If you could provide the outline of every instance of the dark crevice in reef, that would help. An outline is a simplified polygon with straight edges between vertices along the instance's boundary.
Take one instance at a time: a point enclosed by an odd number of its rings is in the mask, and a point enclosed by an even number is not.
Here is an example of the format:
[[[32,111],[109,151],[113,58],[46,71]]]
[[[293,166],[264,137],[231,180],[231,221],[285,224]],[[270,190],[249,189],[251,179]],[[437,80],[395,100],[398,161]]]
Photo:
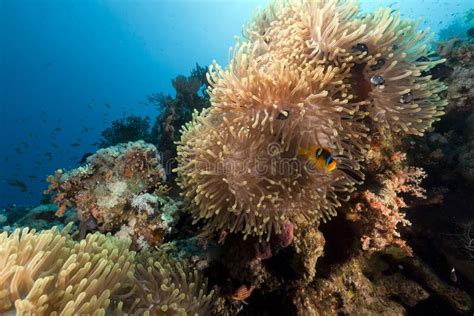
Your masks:
[[[186,213],[180,216],[175,228],[172,229],[171,233],[167,234],[165,238],[164,242],[169,242],[175,240],[180,240],[194,237],[196,235],[196,231],[200,226],[193,225],[193,217],[188,213]]]
[[[285,290],[277,290],[270,293],[264,294],[260,292],[255,292],[249,299],[247,308],[243,309],[238,315],[243,316],[262,316],[293,315],[297,315],[297,311],[291,301],[291,295]]]
[[[351,71],[351,75],[353,80],[351,80],[352,88],[355,98],[351,101],[355,103],[360,102],[366,100],[369,96],[369,94],[372,90],[372,86],[369,81],[366,80],[363,73],[365,66],[366,68],[366,62],[361,64],[355,64]]]
[[[269,259],[265,261],[265,265],[270,273],[277,276],[283,280],[288,281],[296,279],[298,275],[294,268],[291,264],[291,262],[295,254],[294,249],[290,247],[281,250],[275,255]]]
[[[330,221],[321,225],[320,230],[323,234],[325,238],[324,256],[317,261],[316,270],[316,275],[319,277],[326,277],[330,271],[331,266],[344,263],[346,261],[353,255],[352,246],[356,241],[354,237],[355,235],[351,223],[346,220],[341,216],[337,216]],[[337,234],[331,233],[337,231]]]
[[[473,222],[471,209],[474,204],[474,184],[469,178],[473,165],[469,161],[472,150],[473,121],[472,102],[469,98],[469,79],[461,77],[467,75],[472,64],[472,60],[462,62],[464,54],[461,49],[446,49],[453,40],[440,43],[438,49],[442,52],[441,57],[449,59],[448,61],[431,69],[429,74],[444,81],[450,87],[443,94],[449,101],[446,113],[439,122],[433,123],[433,128],[421,137],[410,137],[406,143],[410,163],[423,168],[429,176],[421,183],[427,192],[428,200],[437,195],[441,197],[438,202],[415,205],[405,213],[413,225],[402,230],[403,235],[416,254],[426,262],[441,280],[451,286],[465,290],[470,296],[474,298],[474,283],[466,275],[461,270],[466,263],[466,258],[458,249],[459,236],[462,235],[463,226]],[[423,315],[427,314],[442,315],[459,315],[440,297],[433,295],[428,299],[407,310],[409,315]],[[457,56],[461,60],[454,60],[450,55]],[[454,277],[451,272],[455,268]]]
[[[420,302],[414,306],[406,308],[407,315],[412,316],[421,316],[430,315],[435,316],[440,315],[438,316],[451,315],[460,315],[452,309],[452,307],[441,298],[435,295],[432,295],[427,299]]]

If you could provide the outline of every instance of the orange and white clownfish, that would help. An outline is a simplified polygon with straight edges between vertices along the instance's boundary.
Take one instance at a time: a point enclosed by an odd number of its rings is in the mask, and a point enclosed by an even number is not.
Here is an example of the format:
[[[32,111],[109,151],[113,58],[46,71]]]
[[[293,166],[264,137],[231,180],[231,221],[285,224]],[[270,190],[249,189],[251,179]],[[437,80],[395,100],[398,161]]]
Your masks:
[[[326,172],[331,172],[338,166],[332,155],[329,149],[323,148],[317,145],[312,145],[308,148],[299,148],[298,155],[304,157],[313,163],[315,167]]]

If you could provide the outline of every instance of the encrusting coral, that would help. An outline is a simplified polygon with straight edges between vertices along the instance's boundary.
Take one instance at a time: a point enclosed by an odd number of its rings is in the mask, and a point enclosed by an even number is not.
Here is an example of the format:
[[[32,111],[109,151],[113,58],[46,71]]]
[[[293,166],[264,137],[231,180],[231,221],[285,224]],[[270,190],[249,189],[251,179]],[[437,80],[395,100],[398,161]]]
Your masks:
[[[57,170],[54,175],[48,177],[49,187],[46,193],[54,192],[54,201],[59,207],[56,215],[61,216],[67,208],[75,208],[85,230],[93,230],[97,228],[103,232],[115,232],[121,229],[128,230],[125,234],[132,238],[136,244],[145,242],[151,245],[159,245],[170,227],[173,218],[172,214],[165,214],[165,205],[173,202],[162,197],[160,191],[164,190],[162,184],[165,179],[165,172],[160,163],[160,158],[156,147],[141,141],[117,145],[102,149],[88,158],[85,165],[71,171]]]
[[[269,240],[272,234],[279,233],[283,224],[289,221],[297,227],[299,223],[320,221],[333,217],[341,203],[364,177],[361,170],[371,135],[421,135],[442,114],[446,101],[438,95],[447,88],[425,72],[444,60],[428,60],[427,31],[417,32],[415,22],[401,19],[399,15],[383,8],[372,14],[360,15],[358,7],[353,1],[326,1],[288,1],[272,3],[267,9],[258,14],[244,30],[244,35],[232,52],[227,69],[223,69],[214,62],[208,73],[211,107],[194,116],[193,121],[184,127],[181,140],[178,144],[178,182],[191,206],[195,221],[203,220],[205,233],[220,233],[221,237],[233,232],[241,232],[245,237],[252,235]],[[322,149],[338,164],[334,170],[324,170],[311,163],[309,159],[299,153],[313,146]]]
[[[85,314],[96,315],[131,313],[150,315],[172,314],[177,315],[207,315],[212,305],[213,291],[207,292],[207,281],[198,271],[183,261],[176,260],[163,250],[145,251],[139,254],[129,250],[131,241],[117,238],[99,233],[90,234],[82,241],[74,241],[69,232],[72,226],[68,225],[63,231],[58,231],[56,227],[38,233],[33,230],[19,229],[10,234],[4,231],[0,236],[0,313],[8,313],[14,311],[18,314],[45,315],[72,315]]]

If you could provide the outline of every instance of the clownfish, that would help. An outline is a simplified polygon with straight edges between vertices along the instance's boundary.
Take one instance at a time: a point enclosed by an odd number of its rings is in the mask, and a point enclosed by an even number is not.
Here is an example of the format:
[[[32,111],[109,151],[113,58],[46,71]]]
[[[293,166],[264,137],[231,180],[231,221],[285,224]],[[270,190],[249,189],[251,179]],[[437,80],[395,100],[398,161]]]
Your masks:
[[[330,172],[334,170],[337,166],[337,164],[333,157],[331,153],[328,149],[320,147],[316,145],[312,145],[308,148],[299,148],[298,155],[304,157],[313,163],[315,167],[326,172]]]

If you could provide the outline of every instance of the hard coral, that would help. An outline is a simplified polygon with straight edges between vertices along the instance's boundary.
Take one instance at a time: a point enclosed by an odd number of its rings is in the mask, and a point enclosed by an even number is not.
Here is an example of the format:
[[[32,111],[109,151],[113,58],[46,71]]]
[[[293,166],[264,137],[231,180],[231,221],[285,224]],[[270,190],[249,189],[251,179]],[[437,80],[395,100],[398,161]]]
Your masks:
[[[331,315],[379,315],[383,314],[396,315],[405,315],[405,311],[399,302],[391,299],[392,293],[388,293],[384,290],[372,283],[370,279],[363,273],[363,267],[365,259],[361,256],[357,256],[342,264],[331,267],[331,271],[327,278],[322,278],[318,279],[311,285],[297,289],[296,293],[294,293],[293,303],[297,310],[297,315],[312,315],[316,316]]]
[[[161,210],[158,204],[159,195],[155,193],[165,179],[165,172],[160,163],[159,155],[155,146],[139,141],[119,145],[102,149],[88,158],[86,165],[70,171],[57,170],[54,176],[48,177],[49,187],[46,193],[55,192],[54,202],[60,206],[56,215],[61,216],[65,209],[73,207],[77,210],[79,219],[84,223],[94,222],[99,229],[104,232],[115,231],[132,222],[136,228],[130,236],[135,239],[142,237],[151,244],[159,244],[169,227],[170,218],[160,218]]]
[[[446,102],[439,95],[446,87],[425,72],[444,60],[427,60],[428,50],[425,44],[426,32],[417,32],[415,22],[402,19],[388,9],[382,9],[373,14],[360,16],[358,8],[352,1],[326,1],[295,1],[275,2],[259,14],[244,30],[245,38],[238,42],[225,70],[215,63],[210,68],[208,76],[211,108],[195,115],[193,121],[185,126],[178,147],[178,180],[187,200],[191,202],[195,221],[204,220],[206,233],[241,232],[244,236],[255,235],[268,241],[273,233],[279,234],[284,223],[289,221],[297,227],[299,223],[325,220],[336,214],[336,209],[340,203],[363,177],[360,171],[370,134],[394,134],[398,137],[409,134],[421,134],[442,114]],[[319,170],[298,154],[301,148],[307,148],[313,145],[328,149],[337,163],[337,168],[330,172]]]

